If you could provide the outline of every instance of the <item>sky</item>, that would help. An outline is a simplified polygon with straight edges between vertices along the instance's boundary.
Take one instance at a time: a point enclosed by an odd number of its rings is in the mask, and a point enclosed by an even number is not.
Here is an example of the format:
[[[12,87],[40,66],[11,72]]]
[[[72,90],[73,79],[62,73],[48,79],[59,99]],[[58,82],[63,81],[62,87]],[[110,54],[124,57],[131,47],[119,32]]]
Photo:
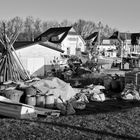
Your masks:
[[[75,22],[79,19],[89,20],[98,23],[100,20],[104,25],[108,24],[110,27],[115,28],[122,32],[140,32],[140,0],[0,0],[0,20],[8,20],[16,16],[18,16],[22,18],[24,18],[28,16],[32,16],[35,18],[39,18],[44,21],[51,20],[55,20],[59,22],[63,21],[63,20],[67,19],[68,21]]]

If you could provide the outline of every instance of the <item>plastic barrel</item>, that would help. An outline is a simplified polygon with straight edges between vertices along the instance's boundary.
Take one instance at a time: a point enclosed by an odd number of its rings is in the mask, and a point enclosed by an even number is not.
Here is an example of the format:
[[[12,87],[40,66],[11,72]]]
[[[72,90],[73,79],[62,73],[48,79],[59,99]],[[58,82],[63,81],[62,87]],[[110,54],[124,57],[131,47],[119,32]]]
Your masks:
[[[37,95],[36,98],[36,106],[41,107],[43,107],[44,109],[45,105],[45,96],[43,95]]]
[[[54,106],[54,101],[55,99],[53,94],[48,94],[50,95],[46,95],[45,98],[45,107],[48,108],[53,108]]]
[[[35,106],[36,104],[36,97],[34,96],[27,95],[26,98],[26,102],[28,105]]]

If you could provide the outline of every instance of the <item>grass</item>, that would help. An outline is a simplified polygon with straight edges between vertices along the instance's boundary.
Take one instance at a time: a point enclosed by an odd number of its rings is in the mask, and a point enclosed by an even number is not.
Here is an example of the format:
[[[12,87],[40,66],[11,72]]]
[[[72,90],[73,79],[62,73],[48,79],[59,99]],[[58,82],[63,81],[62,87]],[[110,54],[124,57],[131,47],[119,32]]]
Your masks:
[[[8,118],[1,118],[0,121],[0,138],[3,139],[12,140],[16,139],[20,140],[24,139],[31,140],[67,140],[103,140],[115,140],[124,139],[131,140],[136,139],[134,140],[140,139],[140,103],[138,102],[111,101],[107,101],[103,103],[95,102],[90,102],[85,110],[77,111],[77,114],[73,115],[65,116],[61,116],[57,118],[51,117],[43,118],[45,117],[40,117],[34,120],[20,120]]]

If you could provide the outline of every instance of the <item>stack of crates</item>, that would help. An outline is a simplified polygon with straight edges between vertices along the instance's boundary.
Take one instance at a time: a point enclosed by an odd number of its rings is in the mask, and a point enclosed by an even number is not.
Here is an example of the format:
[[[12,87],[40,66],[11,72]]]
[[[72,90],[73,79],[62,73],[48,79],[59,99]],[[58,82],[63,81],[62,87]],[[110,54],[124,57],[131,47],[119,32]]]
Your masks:
[[[125,75],[125,86],[127,83],[131,83],[135,84],[139,92],[140,86],[140,71],[132,71],[130,72],[126,72]]]

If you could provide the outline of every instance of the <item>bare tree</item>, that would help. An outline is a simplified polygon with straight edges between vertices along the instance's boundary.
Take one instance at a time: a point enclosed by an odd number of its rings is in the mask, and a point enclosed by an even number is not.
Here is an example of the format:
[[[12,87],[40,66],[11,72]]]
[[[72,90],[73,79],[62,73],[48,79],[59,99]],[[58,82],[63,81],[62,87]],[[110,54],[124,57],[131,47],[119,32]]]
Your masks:
[[[34,22],[34,37],[36,37],[41,34],[41,27],[42,29],[41,21],[38,17]]]
[[[59,27],[61,25],[56,21],[44,21],[42,24],[42,30],[43,32],[50,28],[55,27]]]
[[[30,16],[26,18],[24,22],[24,31],[26,35],[26,40],[30,41],[33,40],[34,36],[34,18],[31,16]]]
[[[4,29],[5,27],[5,32],[10,40],[14,37],[14,35],[22,30],[23,22],[21,18],[20,17],[17,17],[13,18],[8,21],[4,21],[4,20],[0,22],[0,25],[1,31],[4,30],[3,27]],[[3,26],[4,25],[6,26]]]
[[[79,19],[78,22],[74,23],[73,28],[74,26],[75,31],[76,30],[78,34],[82,36],[83,34],[83,29],[86,23],[86,21],[84,20]]]
[[[62,27],[65,27],[73,25],[71,24],[73,23],[69,21],[66,19],[64,20],[60,23],[61,28]]]
[[[91,21],[87,21],[85,25],[83,27],[82,35],[84,38],[95,32],[97,27],[95,23]]]

